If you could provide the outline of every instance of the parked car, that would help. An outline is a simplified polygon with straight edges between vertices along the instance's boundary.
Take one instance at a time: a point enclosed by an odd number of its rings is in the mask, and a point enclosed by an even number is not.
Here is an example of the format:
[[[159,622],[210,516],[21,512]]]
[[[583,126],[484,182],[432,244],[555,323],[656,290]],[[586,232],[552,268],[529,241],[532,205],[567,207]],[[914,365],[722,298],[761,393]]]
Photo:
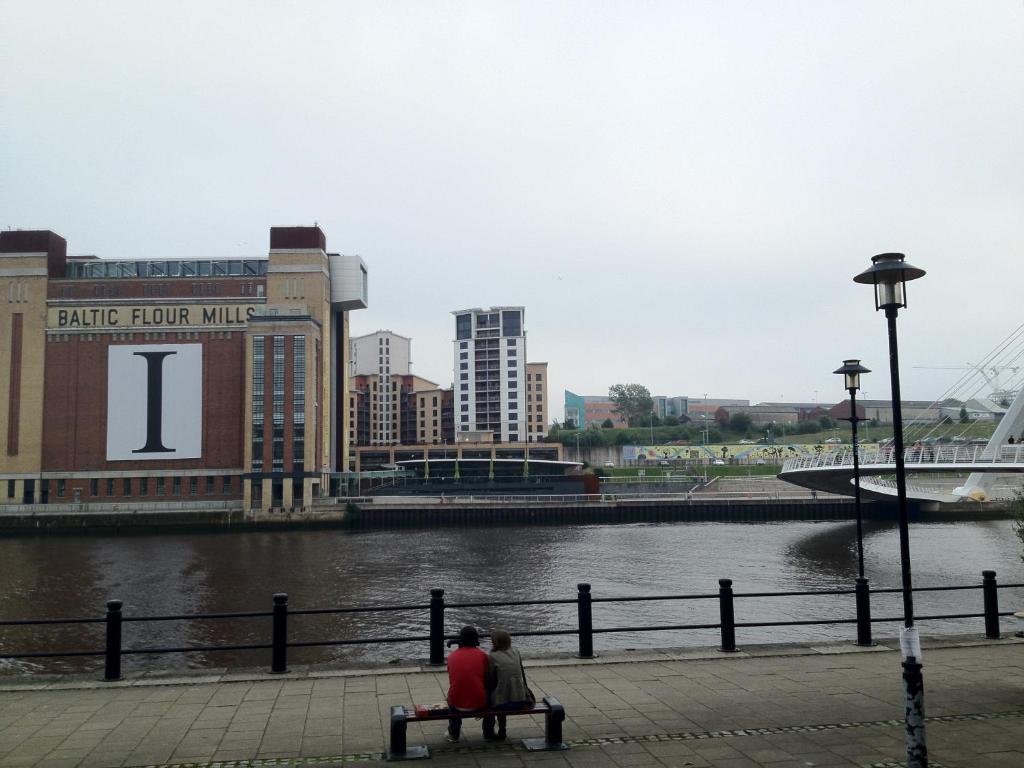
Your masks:
[[[614,468],[615,466],[614,462],[610,461],[607,461],[602,465],[606,468]]]
[[[724,460],[720,459],[714,459],[712,463],[714,464],[712,465],[725,465],[726,463]]]
[[[842,439],[837,437],[833,437],[824,440],[823,442],[826,444],[842,444]]]
[[[740,439],[739,444],[747,445],[748,444],[754,444],[754,441],[749,439]]]

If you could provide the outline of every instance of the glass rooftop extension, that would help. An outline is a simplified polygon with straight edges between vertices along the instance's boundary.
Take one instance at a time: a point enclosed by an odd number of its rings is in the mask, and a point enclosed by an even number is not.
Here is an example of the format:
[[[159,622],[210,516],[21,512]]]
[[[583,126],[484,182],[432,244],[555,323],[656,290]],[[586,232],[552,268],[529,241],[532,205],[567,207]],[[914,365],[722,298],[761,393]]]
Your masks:
[[[163,278],[218,277],[261,277],[266,275],[268,259],[194,260],[162,260],[112,261],[96,259],[78,261],[68,260],[65,277],[71,279]]]

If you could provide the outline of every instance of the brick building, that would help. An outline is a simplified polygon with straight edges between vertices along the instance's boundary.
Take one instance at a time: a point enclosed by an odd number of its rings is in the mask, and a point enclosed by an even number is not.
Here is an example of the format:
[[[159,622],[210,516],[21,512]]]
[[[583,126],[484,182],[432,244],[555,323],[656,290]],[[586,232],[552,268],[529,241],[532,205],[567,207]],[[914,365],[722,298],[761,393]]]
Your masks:
[[[347,395],[348,311],[366,306],[367,271],[360,257],[327,253],[324,233],[315,227],[271,227],[269,256],[251,259],[104,260],[93,257],[67,257],[65,239],[49,231],[0,232],[0,403],[0,503],[243,500],[246,507],[311,506],[313,498],[327,492],[331,474],[348,466]]]

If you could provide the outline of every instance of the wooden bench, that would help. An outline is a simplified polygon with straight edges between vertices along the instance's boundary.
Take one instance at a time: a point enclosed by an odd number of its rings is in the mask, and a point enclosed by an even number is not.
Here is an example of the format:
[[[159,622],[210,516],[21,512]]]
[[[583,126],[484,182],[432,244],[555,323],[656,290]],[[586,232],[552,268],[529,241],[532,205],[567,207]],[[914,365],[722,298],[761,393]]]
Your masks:
[[[562,736],[562,724],[565,719],[564,707],[554,697],[544,697],[543,701],[522,709],[485,709],[468,712],[461,712],[457,710],[446,710],[419,714],[412,705],[392,705],[390,720],[390,737],[387,761],[429,758],[430,754],[426,745],[407,747],[407,723],[435,720],[447,720],[452,717],[473,718],[488,716],[545,715],[545,735],[543,739],[523,739],[522,743],[528,751],[557,750],[569,749]]]

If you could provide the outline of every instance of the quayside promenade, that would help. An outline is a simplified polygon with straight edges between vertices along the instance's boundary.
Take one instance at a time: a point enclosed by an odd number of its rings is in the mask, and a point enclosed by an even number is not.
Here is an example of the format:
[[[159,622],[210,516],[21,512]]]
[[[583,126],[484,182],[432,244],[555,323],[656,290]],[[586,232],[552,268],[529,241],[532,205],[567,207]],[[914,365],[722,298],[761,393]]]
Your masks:
[[[566,708],[565,735],[570,751],[527,753],[517,739],[543,735],[542,721],[521,717],[509,719],[510,742],[499,744],[483,742],[477,723],[467,720],[461,743],[445,743],[443,722],[409,725],[409,745],[427,744],[433,758],[424,764],[446,768],[536,766],[598,767],[683,766],[802,768],[897,766],[904,763],[903,718],[897,643],[886,638],[870,649],[843,643],[815,646],[751,646],[729,655],[710,648],[612,654],[598,659],[550,658],[527,660],[527,673],[538,696],[555,696]],[[441,702],[446,686],[445,671],[430,667],[398,666],[369,670],[294,667],[284,675],[209,670],[186,676],[152,672],[111,683],[91,677],[0,677],[0,765],[7,767],[196,766],[338,766],[353,763],[384,764],[391,704]],[[974,768],[1024,765],[1024,640],[1010,636],[991,641],[972,635],[932,639],[925,644],[927,734],[932,766]]]

